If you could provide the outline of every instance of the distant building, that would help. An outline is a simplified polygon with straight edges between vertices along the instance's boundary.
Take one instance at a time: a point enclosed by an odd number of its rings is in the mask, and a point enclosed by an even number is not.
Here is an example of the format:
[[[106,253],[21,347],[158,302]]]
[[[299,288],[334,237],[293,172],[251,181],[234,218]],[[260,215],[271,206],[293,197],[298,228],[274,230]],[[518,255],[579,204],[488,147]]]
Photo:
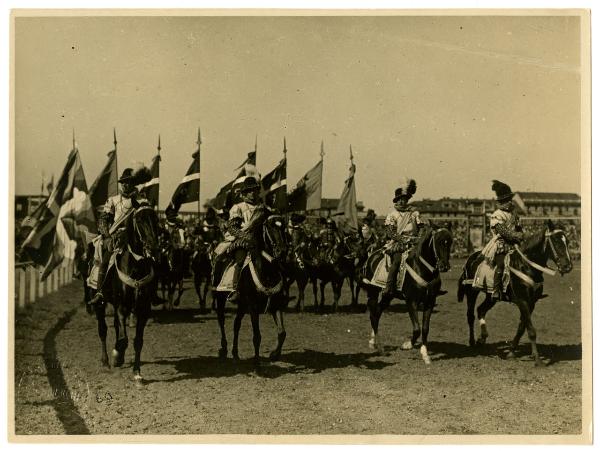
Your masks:
[[[315,216],[326,217],[333,216],[337,210],[339,202],[339,198],[322,198],[321,203],[321,208],[317,210],[310,211],[310,214]],[[362,201],[357,201],[357,210],[360,217],[365,215],[360,214],[364,211],[364,205]]]
[[[581,200],[579,195],[571,193],[547,193],[519,191],[515,193],[514,202],[521,210],[524,215],[538,217],[546,216],[559,217],[580,216]],[[469,215],[480,215],[493,212],[497,206],[495,199],[461,198],[453,198],[446,197],[439,199],[426,199],[412,202],[411,205],[415,206],[424,217],[448,218],[457,217],[463,217]]]
[[[578,194],[572,193],[555,193],[533,192],[526,192],[520,191],[516,192],[514,200],[530,216],[579,216],[581,213],[581,198]]]

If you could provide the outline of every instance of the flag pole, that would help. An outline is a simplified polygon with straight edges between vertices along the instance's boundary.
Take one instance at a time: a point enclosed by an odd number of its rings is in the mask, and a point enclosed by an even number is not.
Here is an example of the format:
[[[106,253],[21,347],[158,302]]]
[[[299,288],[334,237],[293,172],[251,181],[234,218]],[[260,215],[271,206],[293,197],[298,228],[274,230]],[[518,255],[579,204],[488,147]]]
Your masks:
[[[119,177],[118,172],[118,163],[117,144],[116,129],[117,128],[113,127],[113,139],[115,155],[115,166],[117,174],[116,173],[117,178]],[[118,188],[117,191],[118,193]]]
[[[159,166],[160,164],[160,159],[161,143],[160,132],[158,135],[157,155],[158,161]],[[157,214],[159,209],[160,190],[160,188],[158,190],[157,195],[157,199],[156,208]],[[159,180],[159,184],[160,183],[160,180]],[[159,186],[160,187],[160,184],[159,185]]]
[[[200,177],[200,152],[202,140],[201,139],[201,130],[199,126],[198,129],[198,134],[197,141],[198,149],[199,175]],[[199,190],[198,197],[197,209],[198,215],[198,220],[200,220],[201,203],[200,200],[200,184],[201,180],[199,178],[198,183],[198,192]]]
[[[287,153],[286,138],[284,135],[283,146],[283,158],[286,170],[286,197],[285,195],[286,203],[285,212],[286,228],[289,221],[288,217],[287,194]]]

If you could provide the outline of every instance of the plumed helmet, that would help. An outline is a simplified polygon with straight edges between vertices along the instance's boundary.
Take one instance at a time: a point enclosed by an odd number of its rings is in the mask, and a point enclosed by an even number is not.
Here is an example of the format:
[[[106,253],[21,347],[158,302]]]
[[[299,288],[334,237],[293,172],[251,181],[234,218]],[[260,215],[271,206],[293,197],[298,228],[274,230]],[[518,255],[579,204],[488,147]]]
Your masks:
[[[376,215],[373,209],[368,209],[367,213],[364,219],[364,222],[369,223],[376,219]]]
[[[122,173],[121,177],[118,179],[119,183],[134,183],[132,182],[133,172],[134,172],[132,168],[125,168]]]
[[[297,225],[303,222],[306,218],[306,216],[301,214],[295,213],[295,212],[291,214],[290,220],[292,224]]]
[[[497,180],[492,180],[492,189],[495,193],[498,202],[506,202],[512,199],[514,195],[509,185]]]
[[[244,180],[240,189],[241,193],[245,193],[260,189],[260,185],[255,177],[246,177]]]
[[[152,180],[152,176],[151,172],[144,164],[140,163],[136,163],[132,169],[131,182],[129,182],[138,185],[143,184],[148,182]]]
[[[417,186],[416,187],[416,182],[414,179],[410,179],[406,178],[403,182],[395,191],[393,202],[397,202],[400,198],[404,197],[409,199],[415,194]]]

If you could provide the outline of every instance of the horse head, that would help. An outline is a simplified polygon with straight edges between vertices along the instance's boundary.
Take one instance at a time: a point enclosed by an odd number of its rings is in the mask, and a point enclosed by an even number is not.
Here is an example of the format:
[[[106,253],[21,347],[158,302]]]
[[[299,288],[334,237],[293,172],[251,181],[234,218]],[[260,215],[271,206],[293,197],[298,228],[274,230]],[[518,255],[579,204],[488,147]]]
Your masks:
[[[453,240],[451,232],[446,227],[438,228],[434,228],[432,227],[430,232],[431,236],[429,240],[429,245],[435,259],[435,265],[440,272],[446,272],[450,270],[450,262],[451,248]]]
[[[130,233],[130,246],[138,252],[141,252],[146,258],[153,258],[157,255],[158,247],[158,218],[156,213],[152,207],[148,205],[138,207],[134,212],[132,219],[132,233]]]
[[[271,253],[276,260],[284,261],[287,253],[287,238],[285,222],[284,218],[280,215],[273,214],[268,216],[267,216],[263,223],[263,241],[266,253]]]
[[[556,227],[551,220],[547,220],[545,226],[545,231],[544,252],[546,256],[556,264],[561,275],[568,273],[573,269],[573,267],[569,251],[569,246],[568,239],[565,233],[562,229]]]

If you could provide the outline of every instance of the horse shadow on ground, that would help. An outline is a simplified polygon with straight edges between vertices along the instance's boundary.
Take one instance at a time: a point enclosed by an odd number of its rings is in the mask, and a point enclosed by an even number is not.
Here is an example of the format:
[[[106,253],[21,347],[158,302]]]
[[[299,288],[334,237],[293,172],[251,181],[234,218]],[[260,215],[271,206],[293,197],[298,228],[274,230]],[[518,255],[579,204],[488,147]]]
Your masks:
[[[175,324],[186,323],[190,324],[197,323],[205,323],[211,321],[216,321],[217,317],[214,312],[202,312],[200,308],[175,308],[170,311],[160,309],[152,311],[152,315],[151,317],[154,323],[159,324]]]
[[[174,358],[168,358],[147,362],[146,364],[164,365],[173,366],[178,375],[167,379],[146,379],[144,384],[150,384],[158,382],[176,382],[186,380],[193,380],[216,377],[231,377],[239,375],[255,375],[266,378],[273,379],[289,374],[317,374],[329,369],[335,369],[351,367],[373,370],[379,370],[397,364],[378,360],[369,360],[376,354],[370,353],[339,354],[322,352],[310,349],[283,354],[279,362],[271,362],[266,358],[261,359],[261,365],[257,368],[254,364],[253,359],[234,360],[230,358],[224,359],[214,356],[205,356]]]
[[[505,360],[511,344],[505,341],[470,346],[466,344],[446,342],[430,342],[428,348],[432,354],[432,360],[448,360],[477,357],[477,356],[498,357]],[[576,361],[582,359],[582,348],[581,344],[567,344],[563,345],[547,344],[538,344],[538,351],[541,357],[548,366],[565,361]],[[531,347],[530,343],[526,342],[520,344],[515,351],[516,360],[530,359]]]

